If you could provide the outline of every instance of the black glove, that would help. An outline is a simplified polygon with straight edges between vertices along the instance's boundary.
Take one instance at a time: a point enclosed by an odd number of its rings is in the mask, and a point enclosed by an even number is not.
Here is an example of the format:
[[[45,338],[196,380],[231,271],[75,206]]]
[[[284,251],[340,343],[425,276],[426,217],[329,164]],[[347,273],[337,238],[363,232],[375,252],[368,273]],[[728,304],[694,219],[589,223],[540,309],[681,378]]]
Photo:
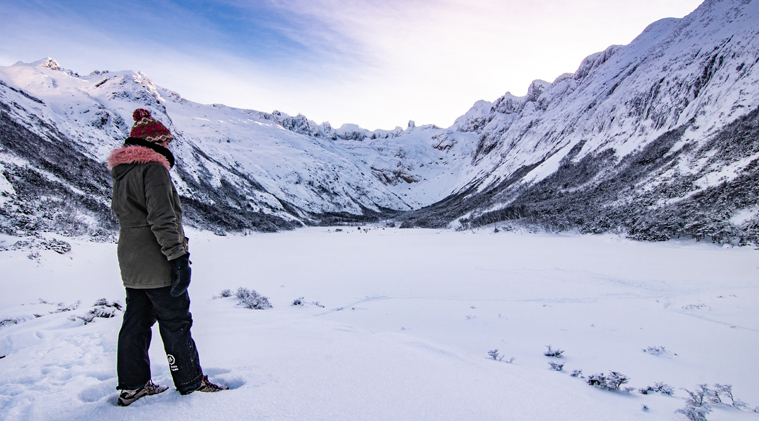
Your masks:
[[[189,258],[190,254],[187,253],[171,261],[172,267],[171,275],[172,283],[170,293],[172,297],[178,297],[185,293],[191,281],[191,271]]]

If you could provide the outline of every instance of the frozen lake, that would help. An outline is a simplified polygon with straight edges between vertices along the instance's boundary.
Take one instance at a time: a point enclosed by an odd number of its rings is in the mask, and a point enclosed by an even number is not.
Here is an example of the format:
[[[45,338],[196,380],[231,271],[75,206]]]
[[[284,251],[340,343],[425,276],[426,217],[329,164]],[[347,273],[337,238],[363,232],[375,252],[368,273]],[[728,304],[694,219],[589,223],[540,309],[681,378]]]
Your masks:
[[[72,241],[73,250],[63,255],[43,250],[37,259],[28,259],[29,251],[0,251],[0,320],[7,320],[0,334],[0,420],[98,419],[437,420],[683,420],[685,389],[695,391],[699,384],[732,384],[734,395],[750,405],[742,411],[721,404],[713,405],[709,420],[755,420],[759,415],[749,410],[759,405],[759,370],[755,356],[759,340],[759,252],[750,248],[725,248],[694,242],[641,243],[614,236],[564,236],[543,234],[441,231],[343,227],[340,233],[334,228],[308,228],[285,233],[219,237],[205,232],[189,232],[194,276],[189,290],[195,322],[193,332],[205,372],[215,381],[231,386],[229,393],[180,395],[174,390],[156,326],[151,354],[153,381],[170,386],[169,392],[140,400],[128,408],[116,407],[115,352],[121,313],[86,324],[71,316],[84,316],[99,298],[124,302],[114,245]],[[223,289],[250,288],[269,298],[274,308],[261,311],[242,308],[234,297],[217,298]],[[631,392],[601,390],[585,384],[588,376],[612,371],[626,375]],[[671,386],[675,395],[642,394],[637,390],[660,382]],[[559,359],[545,356],[546,346],[565,351]],[[71,311],[55,312],[79,301],[82,305]],[[487,352],[497,349],[502,361],[491,359]],[[553,371],[548,363],[563,364],[563,371]],[[2,237],[6,247],[19,239]],[[291,305],[302,296],[303,306]]]

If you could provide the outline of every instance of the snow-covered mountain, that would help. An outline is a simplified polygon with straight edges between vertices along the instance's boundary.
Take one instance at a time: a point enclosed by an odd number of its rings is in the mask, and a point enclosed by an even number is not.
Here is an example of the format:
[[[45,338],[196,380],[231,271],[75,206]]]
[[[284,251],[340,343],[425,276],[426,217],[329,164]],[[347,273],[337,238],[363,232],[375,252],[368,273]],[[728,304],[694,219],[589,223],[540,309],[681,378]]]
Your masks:
[[[756,242],[759,238],[759,24],[759,2],[747,0],[708,0],[683,19],[665,19],[652,24],[628,46],[614,46],[586,58],[575,73],[560,76],[553,82],[533,81],[526,96],[518,98],[508,93],[492,102],[479,101],[448,129],[429,126],[370,131],[349,124],[337,129],[296,116],[193,103],[155,84],[142,72],[93,72],[85,77],[64,69],[52,59],[0,68],[0,227],[9,234],[45,228],[74,232],[111,231],[115,223],[108,209],[110,176],[101,161],[128,136],[133,108],[148,108],[177,135],[174,150],[179,162],[173,174],[191,223],[204,228],[273,230],[311,224],[388,219],[402,220],[404,226],[471,227],[505,221],[534,224],[555,230],[578,229],[584,232],[623,231],[638,239],[664,239],[685,235],[728,242]]]
[[[177,139],[171,148],[178,159],[173,175],[191,222],[204,227],[238,230],[252,229],[268,231],[307,224],[361,220],[416,208],[444,198],[468,160],[465,148],[476,139],[471,133],[448,134],[435,126],[416,127],[411,121],[407,129],[370,132],[350,124],[335,130],[326,123],[318,125],[302,116],[292,117],[276,111],[272,114],[217,105],[202,105],[183,99],[180,95],[155,85],[144,73],[128,71],[117,72],[95,71],[85,77],[64,69],[51,58],[29,64],[21,63],[0,69],[0,116],[2,127],[0,158],[3,229],[12,232],[43,228],[75,232],[110,231],[115,225],[108,209],[110,179],[103,163],[109,151],[122,143],[130,131],[132,110],[139,107],[147,108],[171,129]]]
[[[759,141],[759,2],[742,0],[708,0],[684,19],[665,19],[652,24],[628,46],[614,46],[586,58],[575,73],[562,75],[552,83],[534,81],[525,97],[517,98],[508,93],[492,103],[479,102],[455,123],[451,130],[477,133],[478,141],[470,163],[476,172],[466,184],[457,187],[457,193],[439,204],[405,215],[407,225],[438,226],[456,220],[455,225],[474,226],[508,220],[526,220],[554,229],[578,228],[589,233],[619,229],[641,239],[665,239],[681,235],[714,238],[719,241],[757,240]]]

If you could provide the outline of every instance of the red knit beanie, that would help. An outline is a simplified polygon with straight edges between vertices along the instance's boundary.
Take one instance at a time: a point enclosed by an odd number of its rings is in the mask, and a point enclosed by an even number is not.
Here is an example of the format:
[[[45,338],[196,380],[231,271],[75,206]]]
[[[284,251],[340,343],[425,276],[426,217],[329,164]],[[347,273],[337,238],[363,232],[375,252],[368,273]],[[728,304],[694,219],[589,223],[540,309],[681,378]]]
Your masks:
[[[169,141],[173,140],[173,136],[169,130],[160,122],[152,117],[150,111],[140,108],[133,111],[133,118],[135,123],[130,132],[130,137],[142,138],[147,141],[157,143],[169,142]]]

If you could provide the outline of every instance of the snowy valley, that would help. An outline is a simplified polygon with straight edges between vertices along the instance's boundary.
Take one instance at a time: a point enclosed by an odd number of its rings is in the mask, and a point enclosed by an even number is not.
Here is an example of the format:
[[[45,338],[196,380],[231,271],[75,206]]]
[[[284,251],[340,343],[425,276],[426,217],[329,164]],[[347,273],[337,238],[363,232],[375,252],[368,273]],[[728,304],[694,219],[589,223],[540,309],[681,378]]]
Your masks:
[[[574,73],[531,84],[527,95],[478,101],[449,128],[415,124],[372,132],[350,123],[338,128],[280,111],[267,112],[196,103],[158,85],[140,71],[96,71],[82,76],[49,58],[0,68],[0,319],[0,420],[200,419],[397,420],[759,420],[759,371],[752,355],[759,345],[759,267],[756,249],[759,238],[759,0],[707,0],[686,18],[656,21],[629,45],[612,47],[587,57]],[[123,408],[116,407],[115,353],[124,295],[116,256],[117,222],[110,209],[111,178],[104,159],[128,137],[134,108],[147,108],[175,134],[173,180],[181,197],[193,253],[193,331],[207,375],[232,390],[210,396],[181,396],[173,390]],[[154,381],[172,386],[158,334],[150,351]],[[233,296],[238,287],[258,291],[274,308],[251,310]]]
[[[694,242],[646,243],[610,235],[588,236],[386,228],[358,229],[315,227],[277,233],[220,236],[193,230],[193,282],[191,286],[193,329],[204,371],[216,382],[230,386],[230,392],[181,396],[172,388],[159,396],[144,398],[127,408],[116,407],[116,343],[122,312],[103,304],[124,303],[114,245],[77,240],[66,255],[43,249],[34,261],[22,249],[0,253],[1,289],[0,312],[4,320],[0,334],[0,420],[196,419],[347,420],[688,420],[676,411],[688,409],[685,399],[702,384],[715,391],[715,384],[732,385],[736,406],[723,392],[721,404],[704,401],[708,421],[759,420],[759,372],[753,355],[759,343],[757,264],[756,251],[748,247],[725,248]],[[153,381],[172,387],[169,369],[157,329],[150,352]],[[266,296],[273,308],[252,311],[239,303],[234,294],[241,287]],[[618,373],[627,380],[615,391],[589,385],[592,375]],[[558,357],[546,357],[547,346],[563,351]],[[232,297],[220,297],[228,288]]]

